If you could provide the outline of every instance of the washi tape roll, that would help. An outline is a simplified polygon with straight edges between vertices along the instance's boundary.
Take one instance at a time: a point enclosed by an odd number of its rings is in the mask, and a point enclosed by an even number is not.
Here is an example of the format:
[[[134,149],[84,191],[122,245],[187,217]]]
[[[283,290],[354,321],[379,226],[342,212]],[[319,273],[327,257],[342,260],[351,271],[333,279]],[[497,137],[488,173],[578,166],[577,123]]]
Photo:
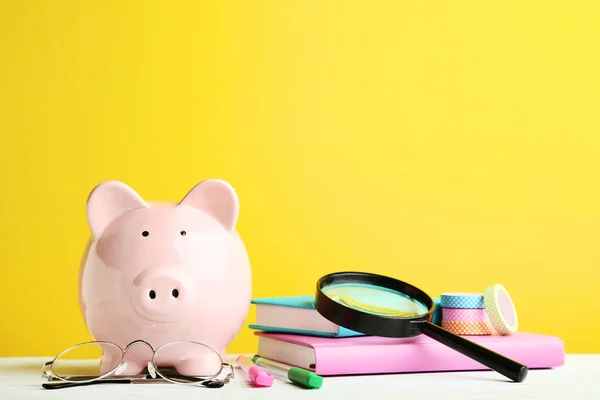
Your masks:
[[[489,322],[479,321],[481,322],[468,322],[448,320],[442,320],[442,328],[447,330],[458,335],[491,335],[492,331]]]
[[[466,322],[489,322],[488,316],[485,308],[481,308],[471,309],[449,308],[442,308],[442,316],[443,320],[457,321]]]
[[[495,331],[501,335],[510,335],[514,333],[518,330],[518,320],[515,307],[511,297],[506,289],[501,284],[497,284],[487,288],[484,292],[484,301],[489,319]]]
[[[484,296],[479,293],[442,293],[441,296],[441,304],[443,308],[449,308],[472,309],[481,309],[485,308],[484,300]]]

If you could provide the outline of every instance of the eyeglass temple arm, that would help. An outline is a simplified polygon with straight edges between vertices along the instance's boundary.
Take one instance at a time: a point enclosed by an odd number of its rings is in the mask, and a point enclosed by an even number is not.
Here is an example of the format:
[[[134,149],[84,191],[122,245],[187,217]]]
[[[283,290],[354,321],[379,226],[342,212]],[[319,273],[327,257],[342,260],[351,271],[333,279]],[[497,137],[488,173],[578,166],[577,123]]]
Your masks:
[[[146,381],[149,379],[139,378],[134,379],[120,378],[114,379],[103,379],[87,382],[67,382],[63,381],[51,383],[42,383],[42,387],[46,389],[59,389],[72,387],[92,385],[106,383],[118,383],[127,384],[141,382]],[[224,381],[216,380],[209,380],[204,382],[199,382],[204,386],[211,388],[218,388],[223,387],[228,380]],[[164,382],[161,378],[156,380]]]
[[[64,382],[64,381],[53,383],[42,383],[42,387],[46,389],[57,389],[73,387],[82,386],[92,385],[106,383],[121,383],[128,384],[133,381],[130,379],[103,379],[89,382]]]
[[[56,382],[57,378],[53,374],[51,369],[53,361],[44,362],[42,369],[42,375],[55,383],[42,383],[42,387],[46,389],[56,389],[97,384],[104,383],[125,383],[127,384],[135,382],[139,380],[144,380],[144,378],[131,379],[123,377],[121,378],[110,378],[100,379],[88,382],[68,382],[62,381]],[[222,363],[223,366],[228,366],[231,372],[222,380],[215,380],[211,379],[201,383],[203,386],[216,388],[221,387],[235,377],[235,368],[229,363]],[[186,378],[193,382],[194,380],[189,377],[180,376],[180,378]]]

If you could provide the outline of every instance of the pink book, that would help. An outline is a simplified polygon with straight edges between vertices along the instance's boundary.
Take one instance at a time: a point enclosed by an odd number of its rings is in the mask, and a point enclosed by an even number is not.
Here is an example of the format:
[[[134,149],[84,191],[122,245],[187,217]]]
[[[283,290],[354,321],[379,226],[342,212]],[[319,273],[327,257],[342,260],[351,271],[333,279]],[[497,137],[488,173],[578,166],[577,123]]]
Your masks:
[[[386,338],[374,336],[365,336],[342,338],[332,338],[278,333],[254,332],[259,337],[257,355],[313,371],[322,376],[367,374],[481,370],[489,370],[489,368],[424,335],[411,338]],[[467,336],[468,339],[527,366],[531,369],[551,368],[563,365],[565,356],[564,343],[560,338],[546,335],[524,332],[518,332],[510,336]]]

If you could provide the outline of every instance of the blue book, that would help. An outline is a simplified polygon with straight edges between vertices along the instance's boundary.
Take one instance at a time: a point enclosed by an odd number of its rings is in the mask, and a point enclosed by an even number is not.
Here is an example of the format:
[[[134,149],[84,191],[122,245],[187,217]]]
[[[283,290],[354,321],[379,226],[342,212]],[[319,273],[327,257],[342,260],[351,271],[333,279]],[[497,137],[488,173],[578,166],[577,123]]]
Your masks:
[[[286,333],[315,336],[330,337],[346,337],[363,336],[364,334],[339,326],[320,315],[314,305],[314,296],[308,295],[304,296],[289,296],[252,299],[251,303],[255,305],[256,311],[256,323],[248,325],[250,329],[275,333]],[[435,308],[432,322],[437,325],[441,325],[442,316],[439,298],[434,298]]]
[[[362,333],[356,332],[340,326],[326,319],[315,309],[314,302],[314,296],[309,295],[305,296],[289,296],[252,299],[251,303],[255,305],[256,315],[256,319],[254,324],[249,325],[250,329],[268,332],[279,333],[286,333],[315,336],[330,337],[344,337],[363,336]]]

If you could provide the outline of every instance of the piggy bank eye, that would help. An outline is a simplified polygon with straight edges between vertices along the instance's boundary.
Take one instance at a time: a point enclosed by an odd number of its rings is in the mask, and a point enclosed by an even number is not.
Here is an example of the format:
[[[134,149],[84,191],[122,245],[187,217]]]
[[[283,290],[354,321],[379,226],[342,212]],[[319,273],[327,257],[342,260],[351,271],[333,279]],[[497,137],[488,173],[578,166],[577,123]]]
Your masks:
[[[142,236],[147,237],[149,234],[149,232],[147,231],[143,231],[142,234]]]
[[[186,231],[184,230],[183,230],[180,232],[181,236],[185,236],[186,235]]]

